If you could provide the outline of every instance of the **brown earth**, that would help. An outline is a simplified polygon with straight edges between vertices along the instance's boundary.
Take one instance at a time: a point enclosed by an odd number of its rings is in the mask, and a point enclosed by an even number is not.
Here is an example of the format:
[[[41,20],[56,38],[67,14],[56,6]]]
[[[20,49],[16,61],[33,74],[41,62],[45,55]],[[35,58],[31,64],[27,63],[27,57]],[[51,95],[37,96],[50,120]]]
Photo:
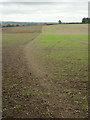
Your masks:
[[[12,27],[8,27],[2,28],[3,33],[40,33],[42,29],[37,29],[41,26],[43,25],[33,25],[31,26],[24,26]]]
[[[35,81],[39,87],[38,89],[42,88],[39,90],[43,92],[43,96],[41,97],[45,98],[48,103],[49,103],[47,107],[48,114],[51,115],[48,117],[57,118],[83,118],[87,117],[87,110],[85,110],[82,106],[82,108],[76,103],[72,100],[69,99],[68,94],[66,94],[67,89],[71,88],[72,92],[70,95],[71,98],[73,99],[74,94],[76,94],[78,93],[75,93],[76,88],[77,90],[81,89],[81,92],[84,88],[86,91],[87,87],[87,83],[86,81],[84,85],[83,82],[79,81],[68,80],[68,77],[69,77],[69,80],[72,75],[74,77],[73,74],[72,74],[68,72],[68,75],[68,76],[64,76],[63,75],[64,79],[61,79],[53,78],[53,75],[51,74],[51,70],[49,70],[47,66],[46,69],[45,67],[42,67],[42,61],[41,59],[37,59],[36,54],[37,49],[35,49],[35,40],[37,39],[34,39],[34,40],[27,44],[24,50],[25,50],[26,57],[28,65],[28,67],[32,72],[32,74],[36,76],[38,79],[37,83],[34,79],[34,83]],[[59,66],[55,68],[55,66],[53,62],[51,62],[52,66],[50,69],[54,69],[53,68],[60,70],[58,68]],[[59,71],[58,71],[59,73],[56,72],[55,75],[61,74],[63,73]],[[77,97],[81,96],[78,94]],[[82,95],[85,96],[86,93]],[[65,71],[63,74],[66,74]],[[48,62],[47,65],[48,66],[49,64]],[[71,74],[71,75],[70,77],[69,74]],[[48,115],[44,116],[47,117],[47,116]],[[64,64],[66,64],[65,62]],[[70,64],[72,64],[71,62]],[[52,49],[53,51],[53,48]],[[77,103],[77,100],[76,101]]]
[[[28,71],[26,60],[24,57],[25,56],[23,52],[24,46],[27,44],[20,44],[16,46],[10,47],[11,46],[7,47],[9,46],[5,47],[3,42],[2,53],[2,60],[3,58],[2,67],[2,87],[2,95],[3,93],[2,100],[2,110],[3,118],[11,117],[14,118],[20,118],[41,117],[46,115],[42,114],[46,112],[46,108],[45,108],[47,103],[45,102],[47,101],[42,98],[42,92],[37,89],[38,85],[35,83],[34,79],[38,80],[38,78],[34,77],[31,72],[32,71]],[[41,27],[37,28],[37,33],[40,33],[41,31]],[[3,32],[3,36],[5,32],[6,33],[8,32],[3,31]],[[32,39],[33,40],[35,37]],[[16,32],[18,32],[17,30]],[[48,115],[47,116],[48,118]]]
[[[57,83],[53,77],[52,79],[52,75],[48,69],[42,66],[41,60],[37,59],[36,54],[36,50],[37,50],[34,45],[36,39],[34,38],[29,42],[22,45],[22,44],[17,47],[13,48],[3,47],[2,55],[3,59],[2,65],[3,73],[3,77],[2,82],[3,88],[3,118],[9,117],[16,118],[65,118],[86,118],[87,116],[87,110],[79,108],[77,104],[69,99],[68,96],[73,97],[73,93],[67,94],[66,91],[69,85],[71,87],[73,86],[72,90],[74,90],[74,88],[78,88],[77,89],[81,88],[81,91],[84,87],[86,90],[87,86],[86,88],[87,83],[83,84],[84,83],[79,83],[75,81],[65,81],[61,80],[60,82],[57,78]],[[20,33],[27,31],[31,33],[32,32],[41,33],[41,29],[37,32],[35,28],[32,28],[33,31],[26,30],[22,30],[20,27]],[[11,29],[13,28],[10,28],[9,33],[11,33]],[[54,63],[51,63],[53,68]],[[3,31],[7,33],[9,32],[5,31]]]
[[[53,26],[55,25],[53,25],[49,27],[50,26],[45,26],[43,30],[45,34],[46,33],[50,33],[48,34],[52,33],[56,34],[54,33],[59,34],[57,33],[62,34],[88,34],[88,25],[86,24],[61,24],[59,25]],[[47,30],[48,28],[48,32]]]

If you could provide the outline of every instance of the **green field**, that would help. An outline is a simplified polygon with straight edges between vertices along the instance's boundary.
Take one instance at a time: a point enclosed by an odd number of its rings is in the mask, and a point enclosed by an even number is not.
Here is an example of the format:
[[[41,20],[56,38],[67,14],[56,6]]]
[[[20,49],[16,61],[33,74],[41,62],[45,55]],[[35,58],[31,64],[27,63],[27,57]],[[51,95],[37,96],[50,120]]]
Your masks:
[[[54,59],[54,58],[61,59],[81,59],[83,60],[88,58],[88,52],[87,54],[88,44],[87,46],[88,40],[88,36],[86,35],[74,35],[60,34],[62,35],[58,34],[44,34],[40,36],[37,40],[37,45],[38,49],[39,47],[43,50],[45,50],[45,49],[47,50],[42,52],[45,52],[46,55],[44,56],[46,57]],[[51,47],[51,52],[49,56],[48,54],[48,49],[49,51]]]
[[[37,55],[39,59],[43,60],[43,65],[47,65],[49,69],[53,66],[53,69],[56,65],[56,72],[65,70],[63,69],[68,69],[68,71],[66,72],[70,72],[73,71],[72,75],[78,75],[77,79],[82,81],[87,80],[88,76],[87,77],[88,60],[88,36],[85,32],[85,34],[82,33],[74,34],[67,33],[69,34],[52,34],[45,33],[45,27],[44,29],[43,27],[44,32],[36,39],[36,43],[35,46],[37,49]],[[52,30],[52,27],[51,25],[49,28],[50,31],[50,27]],[[74,78],[68,78],[71,79],[76,79]],[[47,32],[49,30],[47,29],[46,29]],[[82,77],[85,76],[86,74],[86,77]],[[55,26],[53,26],[53,27],[57,27]],[[58,68],[57,66],[58,63]],[[55,72],[54,70],[52,71]],[[74,31],[73,29],[72,31]],[[65,73],[67,74],[69,73]]]
[[[74,32],[74,27],[77,27],[74,25],[72,25],[72,34],[70,33],[69,32],[68,28],[67,30],[68,34],[63,32],[64,33],[60,33],[60,31],[57,33],[56,34],[55,27],[59,27],[60,29],[60,25],[58,26],[52,26],[54,25],[47,27],[43,27],[43,31],[41,35],[36,39],[35,44],[35,48],[37,52],[37,56],[38,60],[40,60],[43,67],[46,68],[46,72],[47,70],[52,77],[50,78],[52,79],[48,78],[48,81],[53,81],[54,85],[56,85],[56,86],[61,93],[61,90],[64,91],[63,94],[67,95],[68,91],[72,94],[67,96],[67,98],[71,101],[73,101],[73,104],[79,108],[85,110],[85,109],[87,110],[88,103],[87,102],[87,98],[88,90],[87,92],[88,74],[88,36],[86,32],[83,35],[83,30],[77,33]],[[64,88],[60,89],[60,85],[64,86],[62,87]],[[79,25],[78,28],[82,26],[80,25]],[[83,27],[85,27],[84,25]],[[78,29],[77,31],[79,31]],[[66,90],[66,94],[65,92]],[[70,31],[71,32],[71,29]]]
[[[39,33],[35,34],[37,33],[31,33],[27,34],[29,33],[22,33],[24,34],[20,33],[16,34],[18,33],[6,33],[4,34],[3,35],[3,44],[2,42],[4,48],[5,47],[12,47],[26,43],[31,40],[35,38],[38,34]]]
[[[3,59],[2,67],[3,71],[3,77],[2,81],[3,87],[3,117],[13,117],[17,116],[18,118],[22,117],[23,118],[32,118],[35,116],[38,118],[68,118],[66,117],[73,118],[87,118],[88,104],[87,98],[88,94],[87,88],[88,80],[88,40],[87,25],[82,24],[74,25],[66,25],[60,24],[62,25],[49,25],[26,27],[20,27],[4,28],[3,30],[2,49],[3,51],[2,55]]]

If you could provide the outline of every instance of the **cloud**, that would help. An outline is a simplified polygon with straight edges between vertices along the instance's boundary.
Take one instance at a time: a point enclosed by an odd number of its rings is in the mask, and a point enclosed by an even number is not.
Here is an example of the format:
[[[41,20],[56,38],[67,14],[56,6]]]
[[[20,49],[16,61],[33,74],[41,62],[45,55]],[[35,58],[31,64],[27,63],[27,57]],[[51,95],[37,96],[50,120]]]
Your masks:
[[[69,1],[65,0],[18,0],[20,1],[16,0],[1,0],[0,2],[87,2],[87,4],[89,0],[67,0]]]
[[[56,22],[60,19],[64,22],[71,22],[75,21],[76,23],[76,21],[80,22],[81,21],[83,17],[87,17],[88,15],[88,3],[83,0],[82,1],[84,2],[76,2],[74,1],[76,0],[72,0],[75,2],[65,2],[66,1],[67,0],[62,0],[60,1],[65,1],[63,2],[58,2],[60,3],[52,2],[38,2],[40,3],[36,2],[35,3],[33,2],[18,2],[14,3],[12,2],[8,3],[8,2],[0,4],[0,5],[2,8],[2,20],[15,21],[29,21],[34,22],[32,21],[37,22]]]

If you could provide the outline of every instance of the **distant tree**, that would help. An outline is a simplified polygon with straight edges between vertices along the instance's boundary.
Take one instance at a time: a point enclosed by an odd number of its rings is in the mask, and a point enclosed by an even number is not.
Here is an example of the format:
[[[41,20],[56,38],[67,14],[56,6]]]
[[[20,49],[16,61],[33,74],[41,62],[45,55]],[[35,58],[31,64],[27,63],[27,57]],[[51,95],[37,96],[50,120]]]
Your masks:
[[[12,24],[7,24],[6,27],[14,27],[14,25]]]
[[[83,18],[82,21],[82,23],[86,23],[86,18]]]
[[[90,25],[90,18],[88,18],[88,22]]]
[[[18,24],[15,26],[20,26]]]
[[[61,24],[61,20],[59,20],[59,24]]]
[[[82,23],[87,24],[85,23],[90,23],[90,18],[83,18],[82,21]]]

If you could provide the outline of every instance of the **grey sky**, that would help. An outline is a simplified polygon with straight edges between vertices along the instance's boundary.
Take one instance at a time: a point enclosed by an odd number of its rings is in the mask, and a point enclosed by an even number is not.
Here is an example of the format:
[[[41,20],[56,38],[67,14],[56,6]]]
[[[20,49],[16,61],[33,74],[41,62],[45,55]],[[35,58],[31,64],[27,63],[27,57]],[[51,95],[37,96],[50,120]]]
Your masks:
[[[88,2],[90,0],[1,0],[1,2]]]
[[[25,1],[27,2],[23,2],[26,0],[20,0],[19,1],[18,3],[17,0],[3,0],[3,3],[0,4],[0,9],[1,7],[2,12],[0,12],[0,14],[1,20],[6,21],[21,21],[25,22],[23,21],[40,22],[58,22],[58,21],[60,18],[62,22],[79,22],[81,21],[83,17],[88,17],[88,0],[68,0],[68,3],[67,0],[33,0],[33,3],[32,0],[27,0]],[[40,2],[41,1],[43,2]]]

